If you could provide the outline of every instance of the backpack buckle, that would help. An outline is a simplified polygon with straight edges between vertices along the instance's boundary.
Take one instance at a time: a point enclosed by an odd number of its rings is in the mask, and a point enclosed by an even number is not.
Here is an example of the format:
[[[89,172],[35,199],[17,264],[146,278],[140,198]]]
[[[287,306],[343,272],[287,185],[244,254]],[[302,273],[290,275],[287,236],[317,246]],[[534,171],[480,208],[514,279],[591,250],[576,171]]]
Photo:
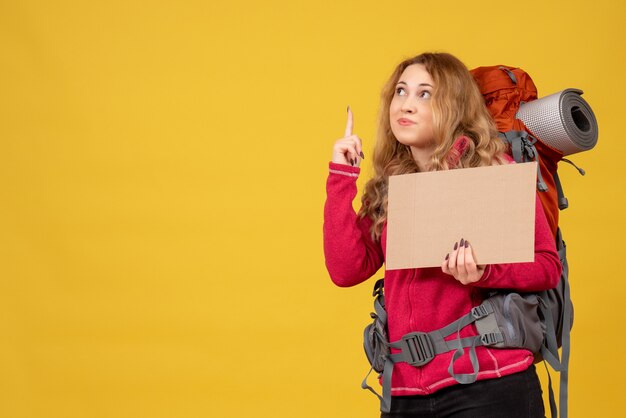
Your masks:
[[[502,334],[498,332],[493,332],[489,333],[480,335],[480,339],[483,345],[487,346],[492,345],[493,345],[504,342],[504,340]]]
[[[471,315],[476,319],[480,319],[486,316],[490,313],[486,307],[487,306],[481,305],[475,307],[471,309]]]
[[[404,335],[400,341],[401,349],[403,353],[407,358],[406,362],[413,366],[421,366],[431,361],[435,356],[435,352],[431,338],[427,333],[419,332],[415,332]]]

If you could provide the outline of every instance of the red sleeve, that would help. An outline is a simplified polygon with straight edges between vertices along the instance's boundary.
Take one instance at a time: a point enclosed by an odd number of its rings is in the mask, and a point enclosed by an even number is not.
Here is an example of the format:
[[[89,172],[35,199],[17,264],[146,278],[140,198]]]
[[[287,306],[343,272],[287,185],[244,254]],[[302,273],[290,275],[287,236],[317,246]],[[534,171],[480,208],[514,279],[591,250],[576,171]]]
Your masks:
[[[326,184],[327,194],[324,210],[324,249],[326,266],[332,280],[336,285],[344,287],[351,286],[361,283],[376,273],[383,263],[384,257],[380,244],[371,240],[370,229],[372,222],[369,217],[359,218],[353,208],[352,203],[357,193],[356,180],[360,172],[360,168],[330,162],[329,167],[330,171]]]
[[[560,278],[562,266],[556,251],[556,242],[548,224],[539,196],[536,199],[535,222],[535,258],[533,262],[488,265],[484,273],[484,277],[473,285],[490,288],[504,288],[522,291],[539,291],[553,288],[557,285]]]

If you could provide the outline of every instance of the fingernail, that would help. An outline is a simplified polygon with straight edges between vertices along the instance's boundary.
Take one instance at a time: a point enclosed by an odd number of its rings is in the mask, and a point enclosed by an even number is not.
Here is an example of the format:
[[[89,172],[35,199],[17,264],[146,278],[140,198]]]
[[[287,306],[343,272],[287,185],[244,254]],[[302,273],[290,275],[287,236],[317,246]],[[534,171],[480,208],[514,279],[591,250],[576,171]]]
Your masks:
[[[458,242],[456,242],[454,246],[454,250],[457,250],[458,246]]]
[[[465,243],[464,239],[461,239],[460,242],[460,247],[464,247],[465,245]]]
[[[351,111],[350,110],[350,106],[348,104],[347,108],[347,112]]]
[[[360,153],[361,158],[364,159],[364,155],[362,151]]]
[[[468,248],[469,244],[469,243],[466,239],[465,244],[465,248]]]
[[[449,258],[449,253],[448,253],[445,258],[445,260],[448,260]]]

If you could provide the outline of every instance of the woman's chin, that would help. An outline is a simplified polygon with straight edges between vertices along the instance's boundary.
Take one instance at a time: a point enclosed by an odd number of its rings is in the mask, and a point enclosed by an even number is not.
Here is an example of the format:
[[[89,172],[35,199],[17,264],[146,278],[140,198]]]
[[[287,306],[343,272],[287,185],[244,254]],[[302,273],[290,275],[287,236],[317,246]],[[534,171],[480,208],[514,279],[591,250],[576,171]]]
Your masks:
[[[433,145],[429,142],[422,141],[413,137],[409,138],[396,136],[396,138],[400,144],[412,147],[421,149],[422,148],[429,148]]]

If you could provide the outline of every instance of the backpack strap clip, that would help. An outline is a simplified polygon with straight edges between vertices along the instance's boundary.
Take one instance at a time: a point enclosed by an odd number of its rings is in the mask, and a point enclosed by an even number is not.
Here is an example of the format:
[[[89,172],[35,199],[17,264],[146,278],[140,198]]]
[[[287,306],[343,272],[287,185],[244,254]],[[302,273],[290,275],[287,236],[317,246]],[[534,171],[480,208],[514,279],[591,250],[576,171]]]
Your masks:
[[[422,332],[414,332],[406,334],[396,343],[402,351],[401,353],[393,354],[394,361],[403,361],[408,363],[413,366],[421,366],[431,361],[435,356],[436,352],[430,335]]]
[[[471,309],[471,315],[476,319],[480,319],[489,315],[489,313],[493,312],[493,309],[488,309],[487,305],[483,304],[480,305],[475,307]]]
[[[488,333],[480,335],[480,339],[483,345],[486,346],[494,345],[499,343],[503,343],[504,339],[502,333],[496,332],[490,332],[492,333]]]

